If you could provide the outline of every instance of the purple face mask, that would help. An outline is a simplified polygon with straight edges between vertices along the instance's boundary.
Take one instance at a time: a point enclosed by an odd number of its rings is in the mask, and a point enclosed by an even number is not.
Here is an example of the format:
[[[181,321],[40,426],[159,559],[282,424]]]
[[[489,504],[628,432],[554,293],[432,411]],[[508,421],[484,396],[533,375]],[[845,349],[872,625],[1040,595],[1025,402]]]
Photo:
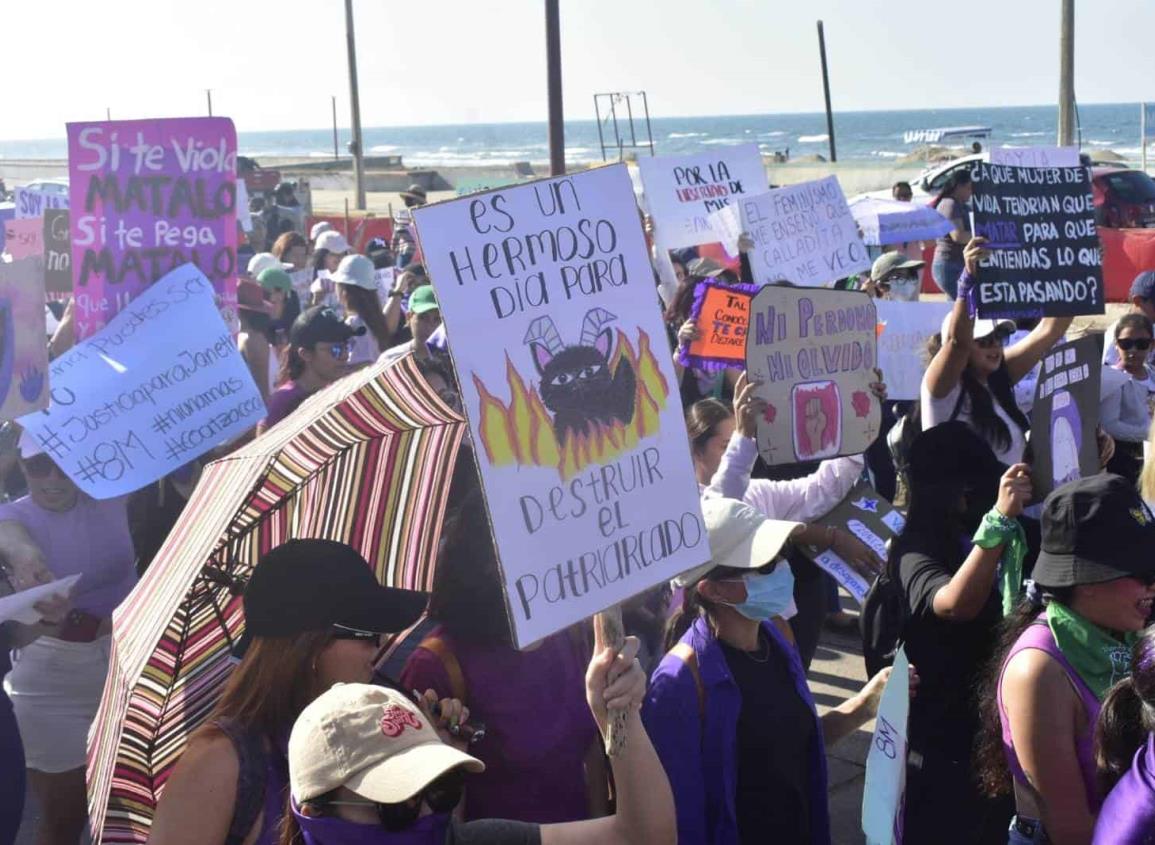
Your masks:
[[[293,806],[293,814],[300,827],[306,845],[443,845],[450,818],[445,814],[427,815],[417,820],[409,829],[399,832],[390,832],[377,824],[363,824],[330,817],[313,818],[304,816]]]

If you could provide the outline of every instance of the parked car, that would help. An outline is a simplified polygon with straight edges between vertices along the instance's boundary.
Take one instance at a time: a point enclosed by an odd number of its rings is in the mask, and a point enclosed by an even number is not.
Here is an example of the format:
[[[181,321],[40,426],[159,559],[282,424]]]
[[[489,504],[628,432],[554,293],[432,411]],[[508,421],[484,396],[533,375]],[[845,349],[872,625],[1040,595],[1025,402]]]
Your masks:
[[[1139,170],[1102,166],[1092,168],[1092,193],[1096,211],[1096,224],[1107,228],[1155,228],[1155,181],[1146,173]]]

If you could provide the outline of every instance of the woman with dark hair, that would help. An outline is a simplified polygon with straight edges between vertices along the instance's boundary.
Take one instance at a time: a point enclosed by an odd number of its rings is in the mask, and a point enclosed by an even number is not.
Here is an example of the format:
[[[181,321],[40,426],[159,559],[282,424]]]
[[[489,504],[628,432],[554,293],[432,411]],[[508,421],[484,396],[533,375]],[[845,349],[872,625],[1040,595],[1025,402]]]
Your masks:
[[[1045,500],[1042,519],[1043,547],[1034,569],[1034,586],[1005,623],[999,649],[989,667],[980,699],[984,715],[976,765],[983,785],[989,795],[1014,795],[1016,812],[1008,840],[1011,844],[1048,842],[1063,845],[1090,842],[1101,799],[1092,738],[1103,698],[1113,685],[1130,674],[1130,656],[1136,633],[1146,626],[1155,596],[1155,522],[1130,483],[1116,475],[1098,474],[1061,485]]]
[[[749,506],[731,499],[704,499],[702,504],[712,560],[675,578],[674,584],[686,590],[681,611],[670,620],[666,641],[670,649],[653,674],[642,717],[669,778],[677,812],[679,841],[699,845],[735,845],[739,843],[830,843],[825,748],[873,717],[890,670],[882,670],[856,695],[819,719],[797,651],[768,619],[781,614],[790,602],[793,577],[779,555],[785,543],[803,527],[799,523],[767,520]]]
[[[986,443],[962,423],[954,420],[922,432],[912,443],[909,462],[910,502],[905,528],[892,544],[888,565],[891,579],[901,587],[907,615],[901,635],[909,659],[921,669],[919,695],[911,701],[908,729],[908,761],[903,833],[910,842],[960,843],[1003,843],[1012,810],[1009,802],[984,800],[971,778],[971,748],[979,724],[974,691],[993,652],[1002,615],[998,573],[1001,566],[1008,571],[1008,581],[1015,580],[1013,559],[1002,560],[1009,546],[1021,552],[1021,530],[1015,520],[1031,493],[1025,465],[1016,465],[1005,473]]]
[[[1127,313],[1117,321],[1114,341],[1119,362],[1112,367],[1103,368],[1100,410],[1102,428],[1115,439],[1116,450],[1107,467],[1108,471],[1121,475],[1134,483],[1138,479],[1143,459],[1143,447],[1152,421],[1152,404],[1155,398],[1155,371],[1148,362],[1154,335],[1152,321],[1143,313]]]
[[[1155,628],[1149,626],[1136,640],[1131,653],[1132,675],[1113,686],[1103,701],[1095,731],[1096,764],[1101,793],[1106,794],[1095,828],[1093,845],[1149,845],[1155,841]]]
[[[287,797],[288,771],[285,748],[294,721],[311,701],[337,683],[368,683],[381,634],[402,631],[421,615],[427,599],[423,593],[384,587],[377,582],[370,566],[352,547],[324,539],[289,540],[261,557],[244,592],[245,635],[249,642],[205,725],[195,732],[168,780],[148,835],[151,845],[265,845],[275,844]]]
[[[969,169],[959,167],[947,179],[930,205],[952,223],[952,231],[937,239],[932,265],[932,276],[937,286],[953,300],[957,294],[957,282],[964,265],[964,248],[972,238],[967,207],[974,191]]]
[[[681,348],[687,346],[698,337],[699,330],[691,315],[697,285],[708,276],[687,275],[677,289],[663,315],[673,352],[674,368],[678,378],[683,407],[689,408],[694,402],[710,397],[728,402],[732,399],[739,371],[733,368],[708,370],[682,367],[679,353]]]
[[[459,699],[486,728],[485,738],[470,746],[470,751],[485,764],[487,770],[466,780],[464,819],[501,818],[540,824],[573,821],[606,814],[608,794],[603,754],[597,728],[582,695],[582,679],[590,653],[584,629],[576,627],[553,635],[521,652],[513,644],[495,552],[479,489],[467,493],[455,518],[449,523],[438,560],[428,616],[438,624],[411,654],[400,677],[406,688],[433,689],[439,696]]]
[[[799,543],[833,550],[870,580],[882,566],[876,554],[855,536],[835,526],[822,524],[821,519],[845,498],[861,476],[864,463],[859,455],[823,461],[812,474],[790,480],[750,479],[758,451],[754,438],[762,405],[754,396],[754,387],[743,374],[739,377],[733,411],[716,399],[706,399],[692,405],[686,417],[695,473],[704,496],[740,499],[766,517],[808,523],[798,536]],[[794,607],[786,614],[803,663],[807,669],[817,648],[823,619],[829,610],[822,572],[813,562],[795,553],[788,560],[794,576]]]
[[[306,268],[308,259],[308,242],[300,232],[291,231],[281,234],[277,239],[269,251],[282,262],[286,264],[291,264],[294,270],[302,270]]]
[[[329,230],[321,233],[316,239],[312,265],[314,277],[310,286],[310,305],[325,305],[334,309],[338,305],[331,276],[337,269],[342,258],[351,252],[350,244],[341,233],[334,230]]]
[[[308,396],[348,375],[349,340],[353,337],[365,332],[365,328],[354,329],[345,324],[330,308],[315,305],[301,314],[293,324],[283,362],[280,378],[283,384],[271,393],[266,403],[267,417],[258,425],[258,435],[263,433],[293,412]]]
[[[1029,373],[1066,331],[1073,318],[1046,318],[1025,338],[1004,352],[1004,345],[1015,326],[1010,320],[973,319],[969,308],[968,297],[979,262],[985,255],[983,238],[974,238],[966,248],[966,269],[959,280],[960,294],[943,322],[940,334],[933,337],[928,348],[932,357],[922,380],[920,413],[923,427],[927,429],[950,420],[960,420],[976,431],[1004,465],[1012,465],[1023,459],[1029,422],[1017,406],[1013,393],[1013,386]]]
[[[347,255],[330,278],[335,284],[339,301],[346,314],[345,323],[354,329],[363,329],[353,342],[349,362],[351,366],[358,366],[374,362],[381,353],[390,347],[390,338],[378,293],[378,285],[373,264],[369,258],[361,255]]]

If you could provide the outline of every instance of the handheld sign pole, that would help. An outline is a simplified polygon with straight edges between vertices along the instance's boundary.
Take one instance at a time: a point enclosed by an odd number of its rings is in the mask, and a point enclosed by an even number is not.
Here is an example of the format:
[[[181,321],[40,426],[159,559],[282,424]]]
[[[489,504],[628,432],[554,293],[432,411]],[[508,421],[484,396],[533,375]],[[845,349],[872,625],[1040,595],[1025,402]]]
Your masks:
[[[620,607],[616,605],[594,615],[595,648],[611,647],[617,652],[621,651],[624,641],[624,627]],[[624,749],[627,738],[626,723],[627,715],[626,711],[620,711],[607,715],[607,735],[605,739],[606,753],[612,760]]]

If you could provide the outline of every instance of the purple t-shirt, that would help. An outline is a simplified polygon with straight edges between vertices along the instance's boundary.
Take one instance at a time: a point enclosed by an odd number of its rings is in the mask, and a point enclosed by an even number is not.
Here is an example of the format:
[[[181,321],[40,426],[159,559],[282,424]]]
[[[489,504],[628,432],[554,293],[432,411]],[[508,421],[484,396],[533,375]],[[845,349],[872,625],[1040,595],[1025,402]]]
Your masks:
[[[134,562],[135,556],[127,518],[127,496],[98,501],[81,492],[74,507],[64,512],[49,511],[39,506],[28,496],[0,507],[0,521],[20,522],[43,553],[48,568],[58,579],[81,572],[81,577],[71,595],[74,608],[99,617],[108,617],[133,588],[137,579]]]
[[[468,777],[465,794],[465,820],[496,818],[544,824],[580,820],[590,816],[583,765],[586,756],[599,733],[584,697],[584,676],[588,658],[569,633],[562,632],[545,639],[536,650],[521,652],[509,647],[479,647],[460,644],[438,626],[430,636],[443,640],[461,666],[470,718],[484,722],[487,736],[467,750],[486,764],[486,772]],[[417,648],[407,661],[400,678],[405,689],[434,689],[441,698],[452,696],[450,681],[440,657],[424,648]]]
[[[266,430],[278,423],[297,409],[309,394],[294,381],[289,381],[271,393],[266,401],[267,415],[264,422]]]

